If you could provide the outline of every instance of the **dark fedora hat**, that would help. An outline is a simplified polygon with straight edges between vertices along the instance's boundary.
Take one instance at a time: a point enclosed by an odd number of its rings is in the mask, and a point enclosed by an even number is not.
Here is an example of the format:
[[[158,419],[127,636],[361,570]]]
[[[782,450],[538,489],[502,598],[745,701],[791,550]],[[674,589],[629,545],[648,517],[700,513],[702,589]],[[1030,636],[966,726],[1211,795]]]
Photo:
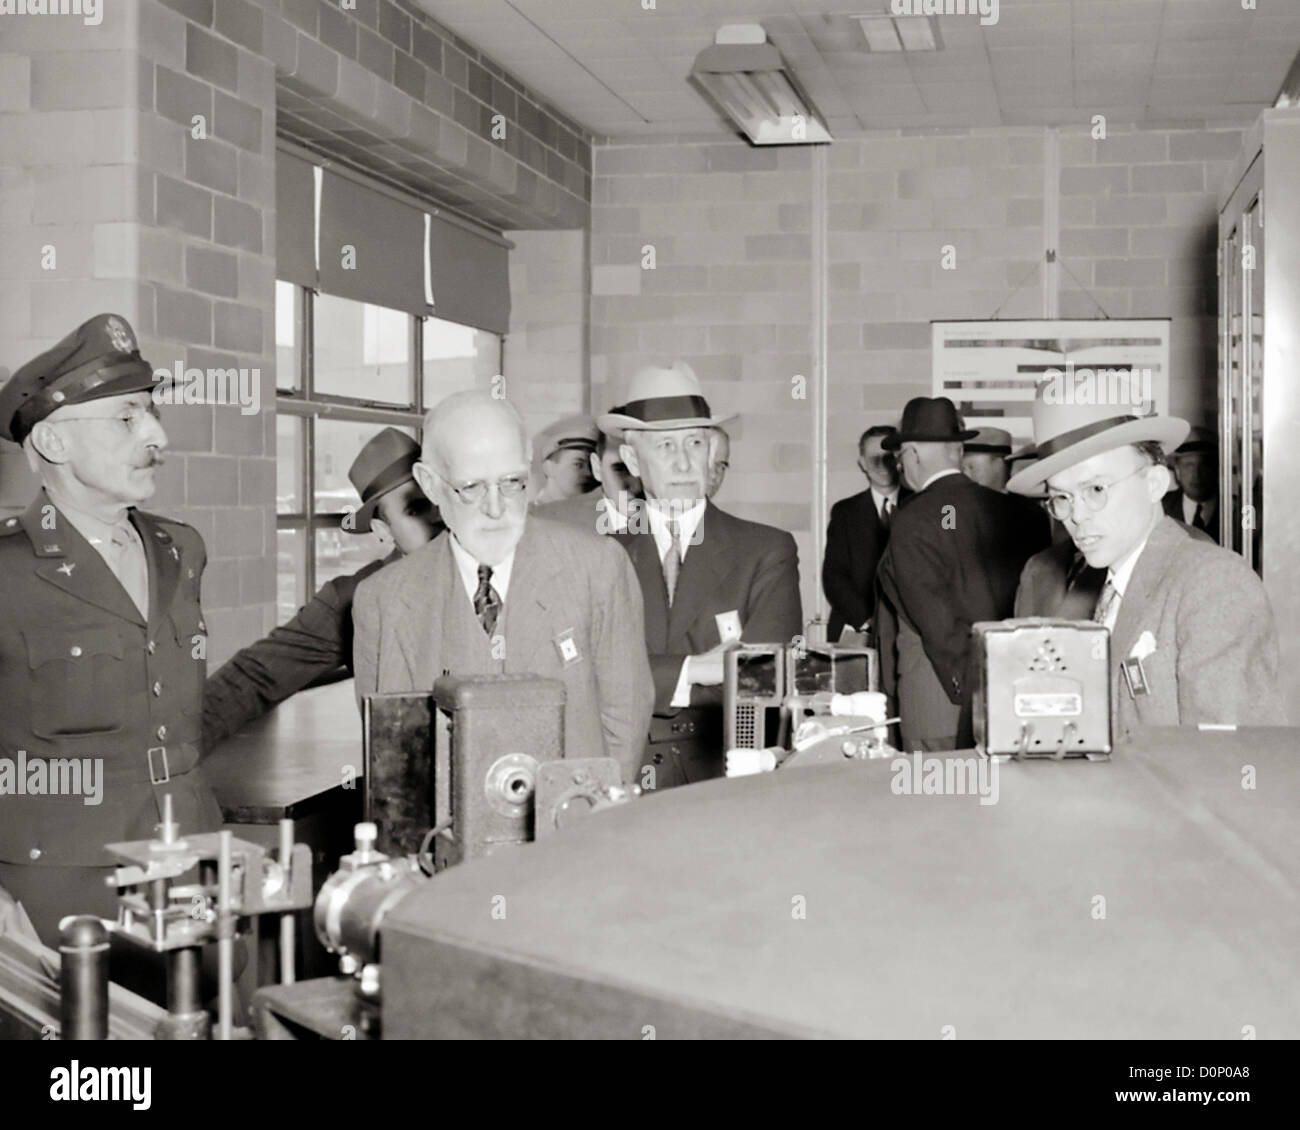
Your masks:
[[[1172,454],[1176,457],[1182,455],[1204,453],[1217,454],[1219,449],[1218,433],[1206,427],[1194,425],[1191,429],[1187,440],[1178,446]]]
[[[881,447],[886,450],[897,450],[906,442],[962,442],[973,439],[977,434],[977,430],[964,428],[961,417],[952,401],[945,397],[917,397],[909,401],[904,408],[898,431],[894,434],[884,437]]]
[[[349,468],[348,476],[361,499],[361,505],[343,527],[351,532],[365,533],[370,531],[372,517],[379,501],[385,494],[413,479],[412,467],[420,459],[421,449],[414,439],[392,427],[386,427],[367,442]]]

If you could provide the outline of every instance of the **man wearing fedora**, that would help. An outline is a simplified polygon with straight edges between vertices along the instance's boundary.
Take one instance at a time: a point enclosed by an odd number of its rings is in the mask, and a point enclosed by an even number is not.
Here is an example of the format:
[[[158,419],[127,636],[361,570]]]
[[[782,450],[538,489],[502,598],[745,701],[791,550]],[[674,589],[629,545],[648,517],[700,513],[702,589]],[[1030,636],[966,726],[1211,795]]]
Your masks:
[[[1049,543],[1048,527],[1043,515],[1028,523],[1021,503],[969,479],[961,470],[963,445],[977,434],[965,429],[950,399],[919,397],[906,404],[898,432],[884,440],[885,449],[898,451],[904,480],[917,492],[898,512],[878,573],[881,666],[886,692],[897,694],[903,745],[905,751],[965,749],[973,743],[971,715],[970,629],[974,622],[1007,618],[1012,612],[1017,582],[1026,559]]]
[[[1061,398],[1047,381],[1040,386],[1032,409],[1037,460],[1011,477],[1009,490],[1032,495],[1046,489],[1046,506],[1064,525],[1089,566],[1107,574],[1092,617],[1110,629],[1113,729],[1117,742],[1131,739],[1144,725],[1282,724],[1285,720],[1277,685],[1278,642],[1272,613],[1260,579],[1233,553],[1189,536],[1161,507],[1169,478],[1164,454],[1188,437],[1188,422],[1170,417],[1133,415],[1124,388],[1111,400],[1069,387]],[[1056,379],[1075,382],[1091,379],[1089,373],[1070,373]]]
[[[643,787],[664,788],[724,775],[722,685],[725,649],[738,641],[788,644],[802,629],[796,544],[789,533],[731,516],[707,500],[710,462],[717,449],[716,426],[729,418],[713,416],[694,373],[683,361],[668,366],[644,368],[633,376],[626,405],[597,419],[602,431],[624,434],[620,451],[629,470],[641,478],[646,496],[642,519],[618,536],[630,555],[644,600],[646,638],[654,684],[654,707]]]
[[[898,505],[912,493],[901,483],[894,453],[883,449],[884,439],[898,431],[893,425],[873,425],[864,431],[858,441],[858,466],[869,483],[865,490],[836,502],[831,508],[821,578],[830,607],[827,639],[833,643],[839,641],[844,630],[863,631],[872,617],[875,594],[875,577]]]
[[[183,832],[213,832],[221,827],[221,812],[199,769],[201,704],[207,631],[199,600],[206,558],[202,538],[192,527],[139,509],[153,494],[167,441],[153,396],[154,368],[142,358],[131,326],[118,314],[99,314],[13,374],[0,390],[0,434],[21,446],[42,487],[25,514],[0,522],[0,584],[5,611],[0,620],[0,820],[0,884],[22,904],[45,945],[57,945],[59,919],[69,914],[115,915],[116,892],[104,882],[115,863],[105,844],[152,838],[168,794]],[[26,765],[26,780],[15,788],[14,771]]]
[[[1204,532],[1217,543],[1219,539],[1218,479],[1219,475],[1217,438],[1212,430],[1193,425],[1187,439],[1175,449],[1171,462],[1178,489],[1167,492],[1162,501],[1165,513],[1182,523]]]
[[[1010,433],[1003,429],[992,427],[980,428],[963,447],[962,470],[972,480],[995,491],[1005,492],[1010,470],[1008,459],[1012,453],[1012,442]]]
[[[367,441],[348,471],[362,504],[344,519],[343,530],[359,536],[373,531],[382,546],[393,545],[392,551],[354,573],[329,580],[291,620],[262,639],[242,649],[207,680],[204,690],[203,719],[204,748],[209,750],[286,699],[319,680],[339,672],[351,673],[353,636],[352,603],[358,583],[383,567],[424,545],[444,529],[437,510],[416,484],[411,471],[421,452],[417,442],[404,433],[389,426]]]
[[[611,757],[618,761],[628,782],[639,768],[651,709],[651,686],[637,582],[626,553],[610,539],[530,514],[527,504],[530,472],[530,441],[520,415],[511,403],[474,390],[447,396],[425,416],[422,457],[412,469],[418,484],[439,508],[448,533],[363,581],[356,591],[354,656],[357,700],[379,693],[429,692],[442,675],[530,674],[560,680],[565,685],[564,729],[566,758]]]

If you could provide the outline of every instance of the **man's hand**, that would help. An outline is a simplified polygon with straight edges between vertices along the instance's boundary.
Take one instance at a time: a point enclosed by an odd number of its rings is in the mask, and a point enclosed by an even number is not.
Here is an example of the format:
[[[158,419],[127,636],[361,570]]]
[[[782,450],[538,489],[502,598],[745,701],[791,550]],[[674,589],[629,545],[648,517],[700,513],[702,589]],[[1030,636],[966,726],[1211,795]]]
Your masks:
[[[706,652],[688,657],[687,664],[687,681],[693,685],[710,686],[720,685],[723,681],[725,668],[724,655],[734,644],[721,642]]]

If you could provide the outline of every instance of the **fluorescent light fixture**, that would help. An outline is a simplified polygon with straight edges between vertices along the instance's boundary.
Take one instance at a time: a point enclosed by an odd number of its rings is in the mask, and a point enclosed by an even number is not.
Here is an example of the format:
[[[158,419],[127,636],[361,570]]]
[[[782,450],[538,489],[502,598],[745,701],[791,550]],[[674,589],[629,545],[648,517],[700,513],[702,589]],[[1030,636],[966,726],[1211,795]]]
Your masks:
[[[939,49],[942,45],[936,22],[932,17],[916,16],[865,15],[854,17],[861,28],[869,49],[872,53],[931,51]]]
[[[768,42],[765,31],[758,25],[733,25],[719,29],[713,45],[699,52],[688,80],[755,145],[772,145],[825,143],[833,140],[820,113],[804,92],[775,46]]]

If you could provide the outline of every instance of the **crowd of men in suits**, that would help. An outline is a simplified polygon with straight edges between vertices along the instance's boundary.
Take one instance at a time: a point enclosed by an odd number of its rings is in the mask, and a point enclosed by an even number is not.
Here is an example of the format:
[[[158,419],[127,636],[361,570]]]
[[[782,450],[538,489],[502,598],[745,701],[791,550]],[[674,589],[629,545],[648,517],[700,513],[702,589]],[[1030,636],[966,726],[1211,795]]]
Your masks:
[[[182,826],[197,833],[220,827],[220,812],[198,769],[201,754],[286,697],[341,668],[355,670],[356,695],[429,690],[442,674],[531,673],[564,682],[566,754],[617,758],[627,781],[656,790],[721,776],[725,653],[738,642],[787,643],[803,632],[797,551],[790,533],[731,515],[713,502],[730,462],[730,438],[687,364],[645,368],[632,377],[625,402],[596,418],[565,419],[533,440],[510,401],[480,392],[455,393],[427,413],[421,444],[385,428],[360,451],[349,473],[362,502],[343,529],[378,536],[388,555],[323,587],[289,623],[245,648],[206,680],[206,629],[198,599],[206,552],[193,528],[143,511],[168,444],[154,404],[158,384],[125,319],[107,313],[92,319],[13,375],[0,391],[0,434],[20,444],[43,487],[25,515],[0,524],[0,581],[12,603],[0,626],[0,740],[5,757],[105,759],[110,797],[92,813],[75,798],[0,792],[0,887],[21,903],[40,937],[53,945],[62,912],[111,912],[104,843],[150,837],[169,793]],[[1039,389],[1031,450],[1012,453],[1006,432],[967,430],[951,400],[919,397],[906,404],[897,427],[869,427],[858,446],[867,489],[833,507],[821,577],[832,609],[830,636],[867,631],[880,651],[885,690],[897,699],[905,749],[956,750],[971,745],[971,624],[1023,614],[1093,618],[1112,629],[1112,689],[1120,738],[1146,724],[1281,723],[1275,626],[1259,579],[1232,553],[1213,545],[1213,450],[1180,419],[1132,416],[1083,396],[1047,396]],[[1173,453],[1180,492],[1171,501],[1167,453]]]

